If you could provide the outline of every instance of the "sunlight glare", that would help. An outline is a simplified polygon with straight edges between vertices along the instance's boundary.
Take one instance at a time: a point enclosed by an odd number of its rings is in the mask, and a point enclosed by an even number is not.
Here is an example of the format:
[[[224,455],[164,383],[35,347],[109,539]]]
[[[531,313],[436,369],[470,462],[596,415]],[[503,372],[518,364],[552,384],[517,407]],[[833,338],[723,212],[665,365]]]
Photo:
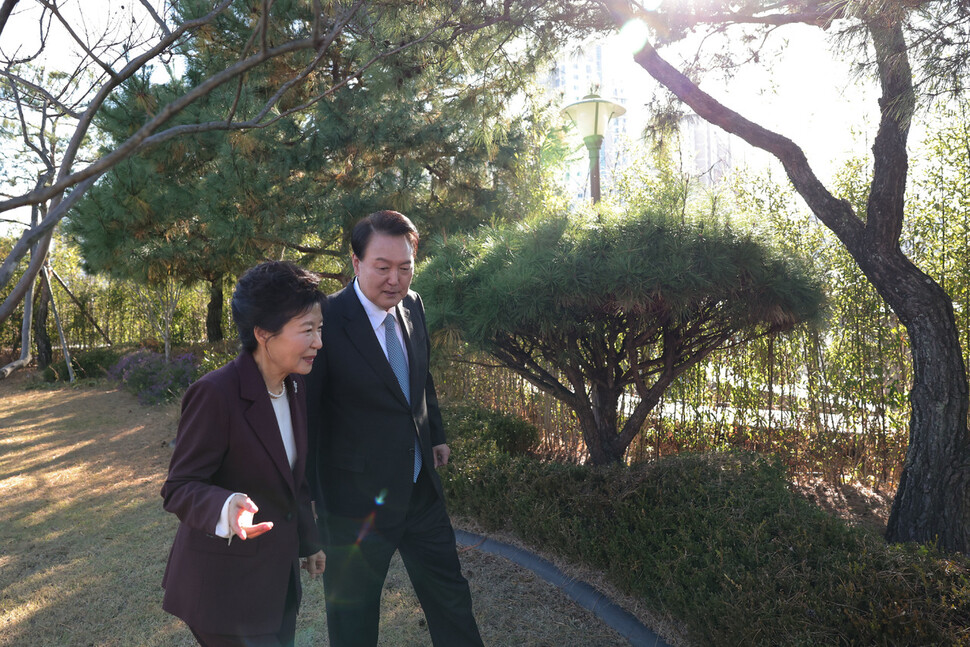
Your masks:
[[[622,50],[627,51],[631,54],[635,54],[639,52],[647,42],[648,36],[648,27],[642,20],[635,18],[625,23],[619,32],[619,45]]]

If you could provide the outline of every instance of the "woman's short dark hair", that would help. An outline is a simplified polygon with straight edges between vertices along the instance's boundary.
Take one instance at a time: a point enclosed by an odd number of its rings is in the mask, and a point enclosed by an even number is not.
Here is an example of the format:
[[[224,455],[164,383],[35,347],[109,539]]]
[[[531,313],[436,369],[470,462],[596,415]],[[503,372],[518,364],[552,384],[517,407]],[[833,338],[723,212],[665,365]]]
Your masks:
[[[315,304],[322,304],[323,294],[318,290],[319,278],[312,273],[290,262],[282,261],[263,262],[249,269],[237,281],[231,303],[233,319],[237,328],[242,349],[252,352],[258,347],[253,328],[258,327],[270,333],[278,333],[290,319],[310,310]]]
[[[416,255],[419,238],[418,232],[411,220],[399,212],[390,210],[383,210],[371,214],[359,221],[354,227],[351,237],[351,245],[353,252],[358,258],[363,259],[367,246],[374,232],[392,236],[406,236],[411,246],[412,252]]]

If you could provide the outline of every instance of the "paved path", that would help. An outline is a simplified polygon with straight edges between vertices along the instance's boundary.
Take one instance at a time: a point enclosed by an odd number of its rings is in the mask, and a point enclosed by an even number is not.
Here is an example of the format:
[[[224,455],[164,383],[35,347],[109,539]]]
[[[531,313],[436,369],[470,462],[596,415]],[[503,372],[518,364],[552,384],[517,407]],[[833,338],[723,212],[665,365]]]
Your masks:
[[[550,562],[530,552],[505,543],[476,534],[456,529],[456,536],[458,543],[492,554],[501,556],[531,571],[557,587],[581,606],[591,611],[606,624],[625,637],[635,647],[670,647],[667,643],[630,613],[618,606],[589,584],[570,578]]]

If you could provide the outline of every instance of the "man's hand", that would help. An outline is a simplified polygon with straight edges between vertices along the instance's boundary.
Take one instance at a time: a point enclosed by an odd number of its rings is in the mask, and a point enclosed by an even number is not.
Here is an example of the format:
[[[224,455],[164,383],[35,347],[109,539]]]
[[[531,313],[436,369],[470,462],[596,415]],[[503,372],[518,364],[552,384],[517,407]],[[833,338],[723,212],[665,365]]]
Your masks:
[[[253,516],[259,509],[252,500],[247,496],[236,494],[230,500],[228,511],[230,530],[242,540],[258,537],[273,528],[273,522],[265,522],[253,525]]]
[[[301,565],[303,569],[307,570],[312,577],[323,574],[326,563],[326,556],[322,550],[303,559]]]
[[[434,467],[437,468],[448,464],[450,453],[450,449],[447,444],[441,444],[433,447],[432,449],[434,457]]]

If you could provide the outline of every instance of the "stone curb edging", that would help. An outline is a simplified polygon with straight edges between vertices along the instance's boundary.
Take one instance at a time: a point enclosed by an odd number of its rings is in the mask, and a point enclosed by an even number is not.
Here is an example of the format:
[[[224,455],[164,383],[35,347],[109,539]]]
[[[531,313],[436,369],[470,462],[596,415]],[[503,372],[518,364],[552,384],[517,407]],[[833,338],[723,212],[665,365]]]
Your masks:
[[[671,647],[630,613],[618,606],[603,594],[588,584],[568,577],[552,563],[527,551],[496,540],[472,533],[455,529],[457,542],[465,546],[503,557],[530,570],[558,588],[581,606],[591,611],[601,620],[626,638],[635,647]]]

